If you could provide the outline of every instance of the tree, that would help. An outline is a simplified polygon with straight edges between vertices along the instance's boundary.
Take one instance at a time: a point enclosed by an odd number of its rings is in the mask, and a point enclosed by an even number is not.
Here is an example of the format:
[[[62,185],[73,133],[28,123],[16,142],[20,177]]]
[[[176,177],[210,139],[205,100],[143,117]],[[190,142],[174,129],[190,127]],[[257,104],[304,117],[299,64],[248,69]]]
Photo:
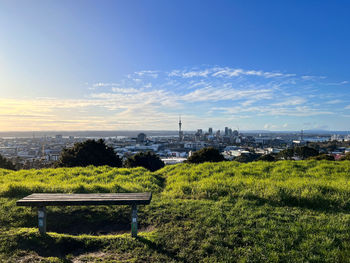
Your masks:
[[[333,161],[335,160],[334,156],[326,154],[319,154],[321,155],[314,156],[307,158],[310,160],[326,160]]]
[[[304,159],[315,156],[319,155],[319,151],[313,148],[308,147],[306,146],[302,146],[300,147],[296,147],[294,150],[295,155],[303,159]]]
[[[121,159],[117,156],[112,147],[107,146],[104,142],[105,141],[101,139],[97,141],[93,140],[88,140],[84,142],[79,143],[75,143],[72,148],[67,148],[62,151],[58,161],[55,165],[57,167],[73,167],[80,166],[84,167],[90,165],[98,166],[107,165],[113,167],[121,167],[122,163]]]
[[[259,159],[259,155],[255,153],[250,153],[248,154],[242,154],[234,159],[234,161],[240,162],[242,163],[246,163],[255,161]]]
[[[8,169],[11,170],[15,170],[15,165],[9,160],[1,155],[0,156],[0,168]]]
[[[195,163],[214,162],[220,162],[225,160],[222,154],[216,149],[212,147],[207,147],[193,153],[187,160],[188,163]]]
[[[124,161],[124,166],[128,168],[137,167],[143,167],[153,172],[164,167],[165,165],[163,161],[155,154],[153,152],[147,151],[149,152],[140,152],[126,159],[125,163]]]
[[[340,160],[340,161],[349,160],[350,160],[350,152],[348,152],[344,155],[346,156],[341,157]]]
[[[294,149],[288,148],[290,149],[285,149],[281,151],[277,154],[277,158],[279,159],[290,160],[293,158],[294,154]]]
[[[276,161],[275,155],[271,154],[265,154],[267,155],[263,155],[258,158],[258,160],[271,162]]]

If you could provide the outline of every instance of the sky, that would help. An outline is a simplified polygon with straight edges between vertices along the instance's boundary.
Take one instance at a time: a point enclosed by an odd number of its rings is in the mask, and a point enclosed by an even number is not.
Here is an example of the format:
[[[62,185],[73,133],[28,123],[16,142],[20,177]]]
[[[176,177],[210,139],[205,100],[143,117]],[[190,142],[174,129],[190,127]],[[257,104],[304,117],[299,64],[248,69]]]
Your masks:
[[[306,1],[290,0],[283,1],[187,0],[166,1],[162,0],[94,0],[69,1],[63,0],[0,0],[0,131],[81,130],[177,130],[180,115],[184,130],[207,129],[223,129],[227,126],[233,129],[252,130],[293,131],[303,129],[350,130],[350,1],[310,0]]]

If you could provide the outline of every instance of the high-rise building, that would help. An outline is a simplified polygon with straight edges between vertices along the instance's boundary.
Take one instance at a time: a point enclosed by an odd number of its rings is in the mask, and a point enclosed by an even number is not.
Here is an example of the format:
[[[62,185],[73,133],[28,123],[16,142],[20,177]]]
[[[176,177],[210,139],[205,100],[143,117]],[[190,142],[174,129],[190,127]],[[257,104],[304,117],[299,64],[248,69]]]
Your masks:
[[[213,133],[213,129],[211,127],[208,129],[208,132],[211,136]]]
[[[229,128],[227,127],[225,127],[225,136],[228,136],[229,134]]]
[[[181,115],[179,118],[179,141],[182,141],[183,139],[183,133],[182,128]]]

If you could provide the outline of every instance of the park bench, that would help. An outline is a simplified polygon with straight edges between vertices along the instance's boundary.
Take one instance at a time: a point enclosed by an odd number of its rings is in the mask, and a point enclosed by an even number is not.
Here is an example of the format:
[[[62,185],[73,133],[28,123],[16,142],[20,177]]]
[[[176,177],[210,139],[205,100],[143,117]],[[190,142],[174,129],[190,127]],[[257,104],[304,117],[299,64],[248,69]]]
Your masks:
[[[41,234],[46,234],[46,206],[85,206],[108,205],[130,205],[132,209],[131,214],[131,233],[132,237],[137,237],[137,205],[146,205],[150,203],[152,197],[152,193],[115,193],[81,194],[44,193],[35,193],[21,199],[16,202],[16,206],[25,206],[38,207],[38,226]]]

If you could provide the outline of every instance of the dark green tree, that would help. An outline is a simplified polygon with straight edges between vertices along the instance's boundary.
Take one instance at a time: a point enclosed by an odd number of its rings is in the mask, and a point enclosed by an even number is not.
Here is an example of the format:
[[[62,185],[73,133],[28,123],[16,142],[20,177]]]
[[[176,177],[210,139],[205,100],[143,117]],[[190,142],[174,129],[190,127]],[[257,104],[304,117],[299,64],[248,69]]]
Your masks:
[[[124,163],[124,167],[130,168],[137,167],[143,167],[153,172],[164,167],[164,162],[157,155],[152,152],[148,151],[149,152],[140,152],[126,159]]]
[[[280,159],[289,160],[293,159],[291,158],[294,157],[294,149],[288,148],[289,149],[285,149],[281,151],[277,154],[277,158]]]
[[[74,167],[79,166],[84,167],[89,165],[100,166],[107,165],[113,167],[121,167],[122,163],[121,159],[117,156],[112,147],[107,146],[104,141],[105,140],[99,139],[101,140],[88,140],[84,142],[79,143],[75,143],[72,148],[67,148],[62,151],[58,161],[55,165],[57,167]]]
[[[276,159],[275,155],[271,154],[265,154],[267,155],[263,155],[258,158],[259,162],[260,160],[263,161],[267,161],[271,162],[276,161]]]
[[[186,162],[191,163],[195,163],[214,162],[220,162],[225,160],[222,154],[216,149],[212,147],[207,147],[195,152],[188,158]]]
[[[350,152],[348,152],[345,154],[346,155],[340,158],[341,161],[350,160]]]
[[[326,154],[319,154],[321,155],[314,156],[307,158],[310,160],[326,160],[333,161],[335,160],[334,156]]]
[[[295,147],[294,151],[295,155],[301,158],[302,159],[307,159],[307,158],[319,155],[319,151],[313,148],[311,148],[306,146],[302,146],[300,147]]]
[[[241,163],[245,163],[252,162],[258,160],[260,156],[258,154],[254,153],[251,153],[247,154],[242,154],[234,159],[234,161],[241,162]]]
[[[10,161],[6,158],[1,155],[0,156],[0,168],[8,169],[11,170],[15,170],[15,165]]]

